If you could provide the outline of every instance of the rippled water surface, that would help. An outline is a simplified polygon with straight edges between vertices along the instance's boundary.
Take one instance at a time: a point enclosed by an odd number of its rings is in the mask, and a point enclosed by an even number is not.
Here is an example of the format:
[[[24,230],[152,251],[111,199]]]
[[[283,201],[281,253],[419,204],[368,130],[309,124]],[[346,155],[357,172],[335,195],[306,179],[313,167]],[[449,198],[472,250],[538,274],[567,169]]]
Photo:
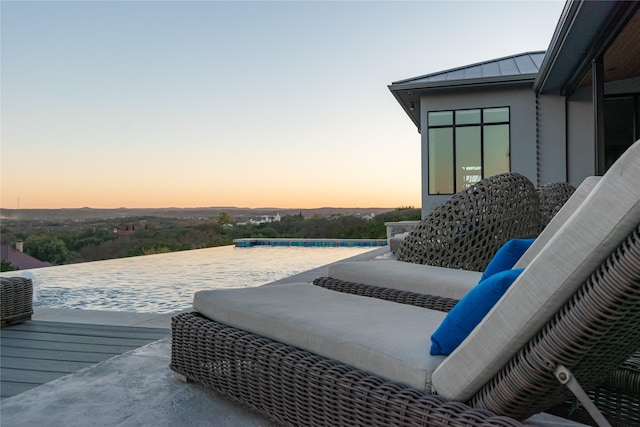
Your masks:
[[[374,248],[323,248],[267,247],[239,248],[225,246],[221,247],[162,254],[41,268],[28,271],[24,275],[34,274],[34,305],[54,308],[149,312],[170,312],[191,307],[194,292],[206,289],[236,287],[251,287],[267,283],[336,261],[369,251]],[[15,276],[17,272],[3,276]]]

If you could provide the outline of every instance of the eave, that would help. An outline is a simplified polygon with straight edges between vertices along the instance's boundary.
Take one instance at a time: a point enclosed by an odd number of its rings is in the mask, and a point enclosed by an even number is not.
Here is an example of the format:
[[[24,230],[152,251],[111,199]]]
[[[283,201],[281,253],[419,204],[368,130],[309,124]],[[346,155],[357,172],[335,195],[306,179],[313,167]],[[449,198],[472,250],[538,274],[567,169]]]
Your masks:
[[[566,96],[571,94],[580,84],[591,69],[592,61],[606,51],[634,14],[640,5],[638,2],[620,1],[588,1],[580,0],[568,2],[564,9],[553,36],[537,77],[534,83],[534,89],[537,93],[562,95]]]
[[[424,96],[464,91],[503,88],[530,87],[538,74],[523,74],[508,76],[501,76],[486,78],[468,79],[413,83],[407,81],[407,83],[397,82],[387,86],[388,88],[406,113],[415,125],[418,131],[421,132],[420,121],[421,111],[420,102],[420,98]]]

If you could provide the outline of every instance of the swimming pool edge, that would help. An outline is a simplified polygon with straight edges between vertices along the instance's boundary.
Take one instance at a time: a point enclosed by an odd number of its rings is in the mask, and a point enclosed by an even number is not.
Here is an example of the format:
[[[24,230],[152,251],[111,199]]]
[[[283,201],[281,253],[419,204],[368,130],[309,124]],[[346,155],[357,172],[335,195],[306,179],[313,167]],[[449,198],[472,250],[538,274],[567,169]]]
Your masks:
[[[45,307],[34,307],[34,313],[32,319],[44,321],[109,325],[118,326],[133,326],[155,328],[169,328],[172,317],[186,310],[177,311],[168,313],[142,313],[123,311],[89,310],[79,309],[61,309]],[[363,253],[328,264],[262,285],[268,285],[286,283],[309,282],[316,278],[327,274],[329,265],[339,262],[350,261],[366,261],[386,256],[389,252],[389,246],[382,246]]]

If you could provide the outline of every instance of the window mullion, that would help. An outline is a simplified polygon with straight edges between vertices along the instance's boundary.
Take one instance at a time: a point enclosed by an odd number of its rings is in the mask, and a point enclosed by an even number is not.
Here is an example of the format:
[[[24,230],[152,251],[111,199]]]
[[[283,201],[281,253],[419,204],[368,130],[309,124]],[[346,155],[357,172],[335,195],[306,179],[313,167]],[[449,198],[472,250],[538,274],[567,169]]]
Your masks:
[[[481,168],[480,175],[481,179],[485,179],[484,156],[484,109],[481,110],[480,133],[480,156],[481,162],[480,166]]]
[[[457,135],[456,126],[457,120],[456,115],[454,110],[453,115],[453,123],[452,127],[453,139],[453,168],[452,172],[453,186],[453,193],[455,194],[458,188],[457,185],[457,169],[458,165],[457,156]]]

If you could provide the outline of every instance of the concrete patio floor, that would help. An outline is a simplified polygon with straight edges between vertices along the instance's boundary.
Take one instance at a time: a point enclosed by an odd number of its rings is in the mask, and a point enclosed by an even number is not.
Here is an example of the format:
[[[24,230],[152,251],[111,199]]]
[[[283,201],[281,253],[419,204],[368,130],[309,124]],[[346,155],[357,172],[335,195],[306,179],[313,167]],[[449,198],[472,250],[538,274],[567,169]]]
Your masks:
[[[1,426],[65,426],[69,427],[108,426],[275,426],[267,419],[196,384],[185,384],[175,379],[168,366],[170,357],[170,339],[166,338],[64,377],[2,401],[1,406]]]
[[[53,381],[0,402],[0,424],[4,427],[35,426],[67,427],[112,426],[220,426],[228,427],[249,426],[278,426],[266,418],[198,384],[181,382],[175,378],[169,368],[170,356],[170,338],[165,338],[158,341]],[[578,425],[549,415],[539,416],[533,425],[542,426],[574,426]]]
[[[58,379],[0,402],[0,423],[3,427],[34,426],[145,426],[276,426],[270,420],[214,392],[194,383],[184,383],[176,379],[169,368],[170,356],[170,338],[160,340]],[[128,326],[169,327],[171,317],[177,313],[160,315],[154,314],[36,308],[33,320],[82,323],[93,323]],[[543,426],[573,426],[580,425],[553,416],[538,415],[532,425]],[[325,266],[276,282],[307,282],[327,273]],[[362,260],[384,255],[386,248],[381,248],[355,258]]]

